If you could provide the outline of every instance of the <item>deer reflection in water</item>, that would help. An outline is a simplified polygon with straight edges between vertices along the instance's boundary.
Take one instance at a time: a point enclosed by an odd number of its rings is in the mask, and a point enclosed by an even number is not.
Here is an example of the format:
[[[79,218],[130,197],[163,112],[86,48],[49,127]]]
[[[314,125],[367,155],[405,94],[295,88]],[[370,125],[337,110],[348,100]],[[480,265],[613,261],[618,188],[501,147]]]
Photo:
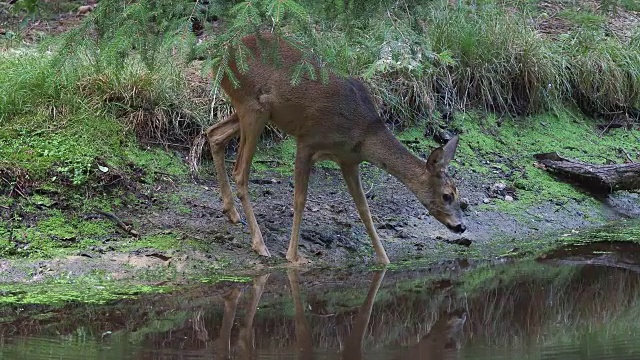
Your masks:
[[[213,359],[227,359],[231,357],[244,360],[255,358],[255,347],[252,326],[269,274],[257,276],[253,279],[249,307],[239,332],[236,356],[232,356],[231,335],[241,291],[237,288],[230,289],[223,297],[224,301],[224,310],[222,324],[219,337],[216,341],[216,355]],[[408,359],[455,359],[462,334],[462,328],[466,320],[466,312],[459,310],[451,312],[444,312],[433,325],[430,331],[416,342],[407,347],[397,351],[394,359],[401,360]],[[370,320],[376,296],[384,278],[386,270],[373,272],[372,280],[366,298],[359,308],[350,334],[346,336],[341,354],[341,358],[345,360],[356,360],[365,359],[363,352],[363,344]],[[297,270],[289,270],[287,273],[293,302],[295,310],[295,348],[299,360],[314,360],[314,356],[312,332],[301,297],[299,278]]]
[[[247,313],[244,318],[244,324],[240,327],[238,342],[238,359],[251,359],[254,353],[253,322],[263,291],[270,274],[264,274],[254,277],[251,292],[251,298]],[[231,333],[241,292],[239,288],[232,288],[223,296],[224,302],[224,310],[221,329],[219,338],[215,342],[215,346],[217,354],[213,359],[229,359],[231,355]]]
[[[466,313],[461,310],[443,313],[432,327],[430,331],[416,343],[405,349],[400,350],[395,359],[411,360],[422,359],[444,359],[455,358],[462,335],[462,329],[466,319]],[[342,360],[356,360],[365,359],[363,352],[363,343],[370,320],[375,299],[384,278],[385,270],[375,271],[366,297],[359,309],[351,333],[346,337],[342,354]],[[288,273],[291,286],[292,296],[295,306],[295,323],[298,349],[301,360],[313,359],[312,341],[310,329],[300,297],[297,272],[291,269]]]

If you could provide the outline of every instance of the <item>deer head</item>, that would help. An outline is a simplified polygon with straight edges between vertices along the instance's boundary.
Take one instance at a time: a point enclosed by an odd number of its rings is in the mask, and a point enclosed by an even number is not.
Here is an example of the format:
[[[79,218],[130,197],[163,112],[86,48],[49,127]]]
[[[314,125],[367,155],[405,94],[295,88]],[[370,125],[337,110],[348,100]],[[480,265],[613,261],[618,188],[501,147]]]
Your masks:
[[[422,189],[416,195],[423,205],[429,210],[430,214],[452,231],[456,233],[463,233],[466,229],[463,218],[458,192],[453,180],[446,170],[449,163],[454,157],[458,142],[458,136],[454,136],[447,144],[432,151],[426,162],[426,170],[421,177]]]

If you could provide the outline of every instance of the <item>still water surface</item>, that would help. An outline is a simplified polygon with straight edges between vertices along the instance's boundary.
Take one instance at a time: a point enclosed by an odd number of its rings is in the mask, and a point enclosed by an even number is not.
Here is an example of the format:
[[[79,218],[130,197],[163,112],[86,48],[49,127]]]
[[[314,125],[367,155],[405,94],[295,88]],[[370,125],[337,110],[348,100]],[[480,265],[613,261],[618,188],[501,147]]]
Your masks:
[[[301,272],[291,270],[255,276],[249,283],[226,282],[188,287],[169,294],[156,295],[104,305],[69,304],[62,307],[30,306],[0,308],[0,359],[333,359],[640,359],[640,252],[634,245],[607,243],[588,249],[584,246],[579,252],[563,251],[540,261],[477,264],[462,260],[444,262],[420,269],[359,272],[316,270]]]

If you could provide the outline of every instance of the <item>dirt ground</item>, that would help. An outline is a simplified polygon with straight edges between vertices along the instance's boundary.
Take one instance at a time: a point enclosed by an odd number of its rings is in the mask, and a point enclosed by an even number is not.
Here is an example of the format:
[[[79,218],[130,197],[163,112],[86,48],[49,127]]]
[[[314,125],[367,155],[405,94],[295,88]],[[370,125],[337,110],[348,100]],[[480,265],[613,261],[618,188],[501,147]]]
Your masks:
[[[508,241],[539,237],[544,234],[600,225],[608,221],[640,216],[640,195],[632,193],[620,193],[602,203],[599,209],[572,202],[560,206],[551,202],[534,207],[518,215],[488,210],[480,206],[487,197],[487,187],[491,185],[474,176],[458,175],[456,180],[460,191],[469,201],[470,207],[465,211],[468,230],[462,235],[454,234],[432,217],[407,189],[393,177],[365,166],[370,171],[365,171],[363,182],[377,229],[392,262],[427,256],[443,246],[457,248],[467,239],[474,248],[495,240]],[[300,248],[302,255],[315,262],[334,266],[354,262],[373,262],[373,249],[350,196],[338,171],[330,169],[317,168],[312,177],[302,228]],[[188,215],[178,215],[171,209],[145,215],[140,220],[143,231],[153,228],[178,229],[205,242],[219,243],[220,247],[214,254],[237,254],[233,262],[240,264],[261,263],[260,257],[254,256],[250,248],[250,237],[246,225],[230,225],[221,213],[221,203],[215,183],[183,184],[177,189],[189,197],[186,201],[193,211]],[[259,178],[254,176],[250,186],[256,215],[272,257],[283,261],[288,244],[293,214],[292,204],[293,186],[291,178],[271,173]],[[137,216],[132,212],[123,216]]]
[[[253,174],[250,186],[255,212],[268,248],[272,254],[271,258],[260,257],[252,251],[247,225],[230,224],[223,215],[217,185],[210,179],[183,183],[167,182],[153,186],[156,191],[146,205],[134,207],[124,206],[116,215],[133,226],[141,235],[168,234],[177,238],[181,246],[167,250],[141,246],[129,251],[116,250],[118,243],[136,244],[137,239],[126,235],[105,241],[103,246],[95,246],[68,257],[50,260],[0,260],[0,282],[31,282],[59,276],[81,276],[97,272],[114,279],[136,280],[142,276],[160,279],[169,276],[175,281],[212,272],[244,274],[268,268],[287,266],[285,255],[289,239],[292,220],[293,183],[290,177],[274,173]],[[496,257],[496,246],[505,251],[516,250],[524,243],[551,233],[561,234],[600,225],[606,222],[640,216],[640,196],[636,193],[619,193],[597,207],[573,202],[561,205],[548,202],[516,215],[490,210],[482,206],[490,184],[478,177],[460,173],[455,177],[461,193],[471,204],[465,212],[468,230],[462,236],[452,233],[428,214],[426,210],[404,186],[391,176],[364,165],[363,182],[375,223],[391,261],[396,264],[417,261],[436,263],[448,259],[488,259]],[[301,233],[300,252],[317,268],[374,266],[374,251],[338,170],[317,168],[313,171]],[[174,201],[155,200],[172,194]]]

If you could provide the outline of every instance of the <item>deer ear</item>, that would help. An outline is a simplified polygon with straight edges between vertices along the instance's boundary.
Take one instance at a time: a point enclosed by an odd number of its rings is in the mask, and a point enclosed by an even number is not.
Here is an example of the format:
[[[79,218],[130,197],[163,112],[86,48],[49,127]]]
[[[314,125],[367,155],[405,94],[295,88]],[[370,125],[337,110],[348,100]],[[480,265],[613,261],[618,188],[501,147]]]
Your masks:
[[[448,143],[443,147],[444,153],[443,160],[445,164],[446,167],[450,161],[455,157],[455,153],[459,142],[459,139],[457,135],[453,137],[448,141]]]
[[[442,167],[442,163],[444,155],[444,151],[442,147],[438,147],[432,151],[427,160],[426,164],[426,168],[429,173],[436,173],[440,172],[443,168]]]
[[[458,143],[458,136],[454,136],[447,144],[442,147],[439,147],[433,150],[429,156],[426,165],[427,169],[430,173],[434,173],[439,172],[445,170],[450,161],[454,158]]]

